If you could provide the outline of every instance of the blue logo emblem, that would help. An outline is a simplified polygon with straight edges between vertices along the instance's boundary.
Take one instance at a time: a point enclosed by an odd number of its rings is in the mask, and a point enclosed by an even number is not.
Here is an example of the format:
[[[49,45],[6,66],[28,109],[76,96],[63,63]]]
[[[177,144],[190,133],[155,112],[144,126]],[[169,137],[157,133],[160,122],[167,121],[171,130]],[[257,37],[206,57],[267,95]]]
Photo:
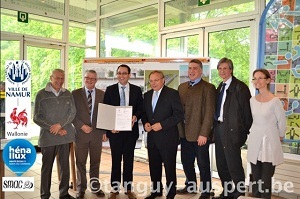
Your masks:
[[[5,164],[8,167],[18,176],[20,176],[30,168],[34,163],[36,159],[36,151],[33,145],[28,141],[24,139],[14,139],[6,144],[6,146],[4,147],[2,156]]]
[[[23,81],[23,85],[27,81],[30,76],[30,70],[29,63],[25,62],[27,61],[10,61],[6,66],[6,79],[12,83],[22,83]]]

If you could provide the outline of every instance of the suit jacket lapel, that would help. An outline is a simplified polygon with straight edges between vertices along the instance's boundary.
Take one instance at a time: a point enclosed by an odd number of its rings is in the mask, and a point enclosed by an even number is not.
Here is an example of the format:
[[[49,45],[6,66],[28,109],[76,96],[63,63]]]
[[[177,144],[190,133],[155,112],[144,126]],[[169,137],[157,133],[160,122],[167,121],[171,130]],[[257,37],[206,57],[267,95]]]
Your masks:
[[[87,110],[89,110],[88,105],[86,94],[85,90],[85,86],[84,88],[83,86],[81,94],[84,102],[84,106],[85,105]]]
[[[116,92],[116,105],[119,106],[120,104],[120,94],[118,84],[117,82],[114,86],[114,90],[116,90],[113,92]]]
[[[131,90],[133,89],[131,84],[129,82],[129,103],[128,103],[130,107],[132,103],[132,101],[130,101],[134,98],[132,97],[134,94],[135,93]]]
[[[155,113],[157,108],[159,107],[162,102],[161,98],[162,100],[164,97],[163,96],[165,95],[165,91],[164,87],[166,86],[163,86],[163,87],[160,94],[159,93],[159,97],[155,107],[154,112]],[[152,106],[152,97],[151,99],[151,108]],[[155,91],[153,91],[151,96],[153,96],[153,92]]]

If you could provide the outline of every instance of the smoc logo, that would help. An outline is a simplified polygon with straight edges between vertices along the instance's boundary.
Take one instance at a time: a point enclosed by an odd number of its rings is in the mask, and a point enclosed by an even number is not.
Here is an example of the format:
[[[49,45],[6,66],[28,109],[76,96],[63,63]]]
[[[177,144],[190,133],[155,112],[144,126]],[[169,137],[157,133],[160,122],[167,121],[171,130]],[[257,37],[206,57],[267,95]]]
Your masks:
[[[3,177],[2,180],[2,190],[5,191],[14,191],[12,192],[21,191],[34,191],[34,177]]]
[[[8,61],[7,65],[6,66],[6,79],[12,83],[23,83],[27,82],[30,76],[30,68],[29,63],[26,62],[28,61]]]

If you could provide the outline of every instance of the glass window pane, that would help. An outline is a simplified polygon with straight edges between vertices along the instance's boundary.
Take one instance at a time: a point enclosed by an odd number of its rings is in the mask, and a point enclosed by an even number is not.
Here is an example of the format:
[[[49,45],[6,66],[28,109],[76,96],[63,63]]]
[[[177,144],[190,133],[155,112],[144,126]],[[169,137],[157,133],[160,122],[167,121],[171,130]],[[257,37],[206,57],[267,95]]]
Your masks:
[[[69,53],[68,72],[68,89],[72,91],[73,90],[82,87],[82,62],[85,57],[96,57],[96,50],[92,48],[85,49],[85,48],[74,47],[70,47],[69,49]]]
[[[53,19],[53,18],[44,17],[32,14],[29,14],[28,19],[29,17],[28,23],[22,23],[17,21],[17,11],[15,11],[4,9],[1,8],[1,31],[5,31],[15,33],[19,33],[23,34],[43,37],[48,38],[58,39],[62,39],[62,24],[63,24],[62,20]]]
[[[57,68],[61,68],[61,61],[60,63],[61,57],[61,50],[57,49],[52,49],[39,47],[31,46],[27,46],[27,60],[30,60],[32,69],[31,70],[31,78],[32,94],[31,98],[33,103],[34,101],[37,93],[40,89],[45,88],[46,84],[50,81],[50,76],[53,69]]]
[[[249,77],[250,73],[249,69],[250,65],[250,29],[248,26],[247,28],[243,28],[213,32],[209,33],[209,57],[213,59],[217,59],[217,61],[223,57],[227,57],[232,60],[234,65],[234,69],[233,74],[239,79],[249,85]],[[211,82],[216,86],[221,82],[221,78],[219,76],[216,67],[216,63],[211,72]]]
[[[19,60],[20,58],[20,42],[18,41],[7,41],[1,40],[1,64],[0,77],[0,81],[5,81],[5,62],[8,60]]]
[[[198,6],[198,1],[189,1],[173,0],[165,3],[165,27],[191,22],[199,21],[201,20],[227,16],[242,13],[253,11],[255,10],[255,0],[237,1],[231,1],[225,0],[217,1],[211,0],[210,5]]]
[[[74,22],[70,22],[69,31],[69,42],[73,44],[79,44],[91,46],[96,46],[96,22],[94,22],[86,24]]]
[[[180,37],[177,38],[167,39],[167,57],[195,57],[199,56],[199,35],[194,35],[190,36]]]
[[[160,55],[157,47],[158,37],[158,30],[157,13],[158,15],[157,5],[153,6],[150,6],[140,9],[112,16],[101,20],[100,53],[100,57],[154,57]]]

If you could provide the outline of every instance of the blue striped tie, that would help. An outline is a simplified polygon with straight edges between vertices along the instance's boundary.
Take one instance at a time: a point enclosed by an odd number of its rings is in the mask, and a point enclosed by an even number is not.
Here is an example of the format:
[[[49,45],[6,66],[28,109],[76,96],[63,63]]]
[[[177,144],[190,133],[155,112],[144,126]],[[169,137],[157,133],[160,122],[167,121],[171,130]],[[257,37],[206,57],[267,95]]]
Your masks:
[[[125,88],[127,87],[123,86],[120,88],[122,88],[120,98],[120,106],[125,106],[126,105],[125,94]]]

